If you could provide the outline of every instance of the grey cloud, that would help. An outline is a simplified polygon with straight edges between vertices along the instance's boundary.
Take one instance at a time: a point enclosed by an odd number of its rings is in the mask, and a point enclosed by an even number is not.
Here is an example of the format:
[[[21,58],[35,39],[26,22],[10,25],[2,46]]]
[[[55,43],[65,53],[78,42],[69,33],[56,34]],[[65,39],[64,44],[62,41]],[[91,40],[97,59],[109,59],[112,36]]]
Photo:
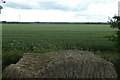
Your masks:
[[[4,5],[7,7],[18,9],[40,9],[49,10],[53,9],[58,10],[65,10],[63,11],[68,10],[69,10],[69,7],[65,6],[61,4],[59,4],[55,2],[39,2],[37,3],[36,1],[36,4],[28,3],[18,3],[12,2],[8,2]],[[37,6],[36,7],[36,5],[37,5]]]
[[[31,6],[27,4],[23,3],[18,3],[12,2],[8,2],[4,5],[7,7],[19,9],[31,9]]]
[[[19,9],[34,9],[47,10],[57,10],[70,11],[78,11],[87,9],[87,8],[86,4],[82,4],[82,3],[76,7],[71,7],[64,4],[65,5],[61,4],[60,4],[56,2],[36,2],[35,4],[29,3],[25,2],[27,3],[18,3],[12,2],[8,2],[4,5],[7,7]]]
[[[43,3],[39,3],[39,7],[40,9],[51,10],[51,9],[56,10],[61,10],[65,11],[69,10],[69,7],[59,4],[56,2],[41,2]]]
[[[57,2],[35,2],[34,4],[31,2],[23,2],[25,3],[19,2],[21,3],[15,2],[8,2],[4,5],[11,8],[22,9],[33,9],[48,10],[56,10],[71,11],[80,11],[87,10],[90,4],[92,3],[105,2],[103,0],[99,1],[95,0],[91,1],[85,0],[83,1],[77,5],[75,6],[77,7],[72,7],[64,4],[60,4]]]
[[[42,2],[44,3],[39,3],[39,7],[41,7],[43,9],[48,9],[46,10],[51,9],[57,10],[70,11],[77,11],[86,10],[88,7],[88,5],[83,3],[81,3],[75,7],[68,6],[64,4],[65,5],[61,4],[60,4],[56,2]]]

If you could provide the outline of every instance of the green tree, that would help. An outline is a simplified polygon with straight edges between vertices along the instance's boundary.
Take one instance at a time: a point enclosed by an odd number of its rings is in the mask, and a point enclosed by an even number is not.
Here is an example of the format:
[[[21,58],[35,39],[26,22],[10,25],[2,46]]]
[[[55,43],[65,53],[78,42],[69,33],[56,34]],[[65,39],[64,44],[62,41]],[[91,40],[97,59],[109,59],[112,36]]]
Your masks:
[[[116,30],[115,33],[115,35],[110,36],[109,39],[110,40],[114,42],[115,42],[115,51],[116,49],[117,53],[120,53],[120,16],[115,16],[111,19],[110,20],[110,27]]]
[[[113,61],[112,59],[112,62],[115,66],[117,74],[118,74],[118,78],[120,78],[120,16],[115,16],[111,19],[110,20],[110,27],[114,29],[115,29],[115,34],[111,36],[107,37],[112,41],[115,42],[115,51],[117,51],[117,52],[119,56],[118,55],[116,59],[115,57]]]

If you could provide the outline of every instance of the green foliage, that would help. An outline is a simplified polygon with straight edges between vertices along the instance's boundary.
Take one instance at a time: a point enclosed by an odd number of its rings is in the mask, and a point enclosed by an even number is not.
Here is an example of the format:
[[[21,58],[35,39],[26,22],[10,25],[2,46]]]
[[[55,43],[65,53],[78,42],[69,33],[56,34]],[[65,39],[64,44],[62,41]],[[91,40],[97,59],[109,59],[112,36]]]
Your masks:
[[[113,19],[110,20],[110,24],[111,26],[110,27],[116,30],[114,35],[108,37],[108,39],[114,42],[115,44],[115,50],[118,54],[118,57],[113,59],[111,62],[114,63],[114,64],[116,68],[117,74],[118,72],[118,76],[120,79],[120,16],[114,16]]]
[[[120,19],[120,16],[114,16],[113,19],[110,20],[110,24],[111,26],[109,27],[114,28],[115,28],[119,29],[120,25],[119,26],[120,22],[119,23]]]
[[[110,25],[111,28],[116,29],[116,31],[114,35],[110,36],[109,35],[109,40],[110,40],[116,43],[115,45],[116,49],[117,52],[120,53],[120,16],[114,16],[113,19],[110,20],[110,23],[111,27]]]
[[[22,56],[23,52],[22,54],[22,51],[16,51],[10,50],[12,51],[8,51],[4,52],[3,50],[2,58],[3,56],[2,61],[2,67],[3,69],[7,66],[11,64],[15,64],[17,61],[18,63],[18,61]]]
[[[107,60],[108,61],[112,62],[114,65],[116,69],[117,75],[118,73],[118,78],[120,78],[120,61],[119,54],[118,54],[114,52],[107,51],[103,52],[99,51],[96,51],[95,54]]]
[[[120,58],[114,58],[113,61],[111,61],[115,66],[117,74],[118,74],[118,78],[120,78]]]

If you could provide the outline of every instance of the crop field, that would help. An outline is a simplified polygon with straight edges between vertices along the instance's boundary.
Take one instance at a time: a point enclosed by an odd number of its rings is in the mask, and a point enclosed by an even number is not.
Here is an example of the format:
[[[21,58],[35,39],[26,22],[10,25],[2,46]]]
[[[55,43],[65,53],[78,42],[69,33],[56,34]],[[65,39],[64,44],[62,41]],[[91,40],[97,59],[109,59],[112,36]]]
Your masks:
[[[44,52],[53,50],[68,49],[93,50],[112,50],[113,43],[109,41],[109,40],[105,38],[108,34],[108,36],[112,34],[113,34],[114,31],[110,28],[109,29],[109,25],[95,24],[3,24],[3,36],[2,34],[3,40],[2,39],[3,45],[3,51],[16,50],[18,50],[28,52]]]
[[[103,24],[3,24],[2,31],[2,44],[3,60],[3,64],[10,64],[11,60],[14,61],[20,57],[22,53],[41,53],[53,51],[62,50],[71,50],[75,49],[80,50],[99,51],[112,51],[114,43],[105,38],[107,36],[114,34],[114,30],[109,27],[111,25]]]

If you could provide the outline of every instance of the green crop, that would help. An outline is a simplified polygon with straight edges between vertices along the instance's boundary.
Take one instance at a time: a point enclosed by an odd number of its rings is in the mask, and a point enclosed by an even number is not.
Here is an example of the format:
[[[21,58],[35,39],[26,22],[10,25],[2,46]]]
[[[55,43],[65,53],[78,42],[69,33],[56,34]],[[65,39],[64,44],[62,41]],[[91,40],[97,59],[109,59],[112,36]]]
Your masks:
[[[109,27],[109,25],[103,24],[3,24],[2,32],[2,43],[3,61],[3,65],[7,65],[10,64],[10,61],[8,64],[5,62],[12,60],[14,61],[12,62],[16,62],[15,59],[16,56],[18,58],[16,59],[17,61],[19,57],[20,58],[23,53],[29,53],[27,52],[34,53],[41,53],[53,51],[62,50],[67,50],[71,49],[71,50],[75,49],[79,50],[100,51],[112,51],[114,47],[112,46],[115,44],[104,37],[109,35],[114,34],[114,30]],[[17,55],[12,55],[15,54]],[[10,57],[10,60],[9,59]]]
[[[111,35],[113,32],[113,30],[112,30],[108,27],[109,25],[89,24],[90,25],[86,24],[3,24],[3,49],[4,51],[9,50],[21,50],[27,52],[45,52],[50,50],[67,49],[73,49],[98,50],[112,50],[113,43],[109,41],[104,37],[107,35]]]

